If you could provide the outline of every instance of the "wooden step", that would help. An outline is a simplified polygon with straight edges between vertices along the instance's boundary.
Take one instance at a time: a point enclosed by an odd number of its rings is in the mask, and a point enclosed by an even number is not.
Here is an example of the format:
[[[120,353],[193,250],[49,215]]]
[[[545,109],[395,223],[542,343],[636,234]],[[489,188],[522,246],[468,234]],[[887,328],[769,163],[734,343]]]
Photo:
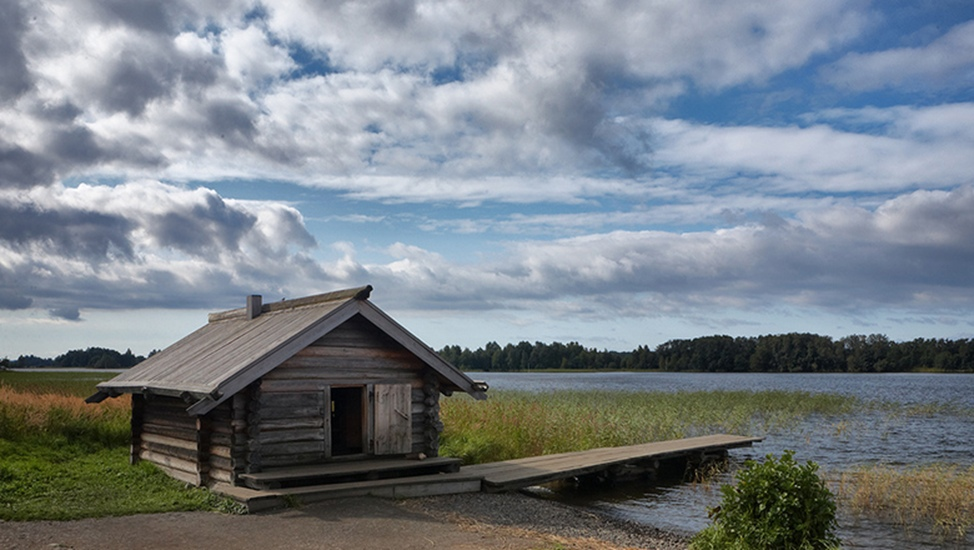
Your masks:
[[[258,490],[221,483],[212,486],[213,491],[245,505],[250,513],[289,506],[308,504],[331,499],[368,496],[397,499],[480,492],[482,477],[478,475],[458,472],[414,476],[408,477],[316,485],[273,490]]]
[[[257,473],[241,474],[240,479],[249,487],[260,490],[289,488],[307,485],[318,485],[417,476],[439,473],[449,473],[459,471],[461,461],[455,458],[441,457],[435,457],[422,460],[414,459],[378,459],[359,461],[340,462],[283,468],[275,469]]]

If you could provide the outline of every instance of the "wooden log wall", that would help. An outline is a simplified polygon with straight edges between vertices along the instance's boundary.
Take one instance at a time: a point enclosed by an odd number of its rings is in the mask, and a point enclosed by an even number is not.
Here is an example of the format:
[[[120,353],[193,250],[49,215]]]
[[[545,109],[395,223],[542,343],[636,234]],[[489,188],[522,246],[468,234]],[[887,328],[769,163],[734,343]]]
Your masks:
[[[204,447],[201,455],[201,437],[208,439],[207,433],[201,433],[201,427],[205,432],[209,423],[186,412],[188,404],[181,399],[157,396],[147,396],[141,406],[142,410],[141,432],[138,438],[138,458],[154,463],[171,476],[187,483],[198,486],[205,484],[207,480],[209,454]]]
[[[250,405],[249,457],[259,460],[259,468],[320,462],[331,455],[329,432],[331,388],[389,384],[406,384],[410,385],[411,453],[435,456],[438,444],[438,432],[434,443],[430,429],[439,429],[438,406],[438,387],[435,380],[424,378],[426,367],[421,361],[384,333],[362,318],[354,317],[276,368],[262,378],[259,388]],[[431,401],[437,406],[432,418],[426,411]]]

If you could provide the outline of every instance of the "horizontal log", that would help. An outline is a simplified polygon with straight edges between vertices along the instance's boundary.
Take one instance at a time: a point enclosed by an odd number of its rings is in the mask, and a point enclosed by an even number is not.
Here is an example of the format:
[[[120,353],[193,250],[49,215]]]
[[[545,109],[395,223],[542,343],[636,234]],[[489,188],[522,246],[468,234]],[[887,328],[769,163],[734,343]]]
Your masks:
[[[325,430],[320,428],[314,429],[295,429],[268,431],[262,431],[257,439],[261,442],[262,447],[269,444],[304,441],[313,441],[324,442]]]
[[[260,444],[260,450],[265,462],[268,457],[275,456],[296,454],[313,453],[317,452],[323,455],[324,451],[324,441],[305,441],[303,442],[290,442],[270,444]]]
[[[232,438],[231,434],[221,434],[215,433],[210,435],[210,445],[217,445],[230,446],[232,443]]]
[[[228,423],[220,423],[214,422],[210,424],[210,430],[212,434],[221,434],[229,436],[234,432],[233,427]]]
[[[382,358],[356,357],[349,358],[312,356],[294,356],[280,365],[277,369],[319,369],[329,371],[364,372],[372,371],[385,373],[398,371],[402,371],[417,374],[422,370],[424,364],[417,360],[410,361]]]
[[[325,418],[321,415],[314,417],[307,417],[296,419],[273,419],[263,420],[260,425],[260,433],[284,429],[295,429],[322,428],[325,424]]]
[[[322,391],[329,386],[329,380],[318,380],[296,379],[291,380],[285,379],[269,379],[265,378],[262,385],[265,389],[264,393],[291,392]]]
[[[196,451],[197,447],[197,443],[195,439],[195,432],[190,432],[194,439],[189,439],[182,437],[174,437],[170,435],[162,434],[148,431],[144,431],[141,435],[141,440],[143,441],[180,448]]]
[[[324,456],[320,453],[305,453],[294,455],[280,455],[267,457],[261,456],[261,468],[297,465],[312,464],[321,462]]]
[[[196,429],[196,418],[185,415],[171,415],[163,412],[153,411],[146,411],[142,417],[143,423],[151,423],[159,425],[167,425],[187,429]]]
[[[160,426],[152,424],[144,424],[142,428],[142,434],[152,434],[170,437],[187,441],[195,442],[197,436],[195,430],[179,429],[167,426]]]
[[[181,447],[175,447],[167,445],[145,441],[140,442],[140,449],[163,455],[170,456],[189,461],[195,461],[197,458],[197,453],[195,449],[188,449]]]
[[[297,418],[316,417],[322,416],[323,412],[320,408],[316,407],[288,408],[281,408],[276,407],[272,408],[265,408],[260,411],[260,421],[272,419]]]
[[[409,376],[408,371],[368,372],[332,371],[320,369],[280,369],[268,374],[265,379],[265,383],[269,381],[302,380],[310,384],[329,384],[335,386],[340,385],[351,386],[380,383],[395,384],[408,384],[419,389],[422,385],[422,380],[414,376]]]
[[[213,472],[219,470],[232,471],[231,459],[215,456],[211,456],[209,460],[209,473],[212,475]]]
[[[234,479],[231,471],[219,469],[211,469],[208,473],[208,477],[213,481],[222,482],[232,484]]]
[[[175,470],[193,474],[199,473],[199,465],[194,461],[187,460],[144,449],[140,450],[140,458],[149,462]]]
[[[221,457],[229,460],[232,456],[232,449],[230,446],[218,445],[214,445],[210,447],[210,451],[211,461],[215,457]]]
[[[279,407],[286,408],[319,407],[323,406],[324,398],[323,392],[317,391],[312,392],[271,393],[263,393],[261,396],[261,410],[262,412],[267,408]]]
[[[384,359],[398,362],[409,361],[419,361],[415,356],[403,348],[348,347],[340,346],[327,346],[311,345],[296,353],[294,357],[322,357],[344,359]]]

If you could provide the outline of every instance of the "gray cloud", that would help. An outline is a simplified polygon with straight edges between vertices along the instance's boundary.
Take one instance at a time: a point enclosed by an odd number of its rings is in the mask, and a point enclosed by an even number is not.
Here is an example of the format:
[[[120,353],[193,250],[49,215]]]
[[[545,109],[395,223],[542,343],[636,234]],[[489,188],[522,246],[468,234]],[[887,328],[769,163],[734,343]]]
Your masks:
[[[75,307],[66,307],[62,308],[57,308],[49,310],[50,317],[70,321],[76,321],[80,320],[81,316],[80,310]]]
[[[129,235],[135,224],[119,216],[110,215],[91,210],[68,208],[57,210],[46,210],[30,204],[12,205],[0,203],[0,242],[10,243],[15,249],[28,250],[35,244],[50,248],[54,254],[68,258],[77,258],[96,263],[111,261],[115,259],[132,259],[133,251]]]
[[[277,203],[229,201],[208,189],[188,190],[152,181],[128,183],[114,187],[84,185],[71,189],[54,186],[28,194],[6,193],[0,197],[0,309],[20,309],[30,307],[48,310],[55,318],[80,319],[80,311],[88,308],[199,307],[268,287],[295,296],[330,279],[328,274],[302,251],[317,245],[296,209]]]
[[[20,48],[20,41],[26,17],[18,0],[8,0],[0,3],[0,105],[12,100],[29,90],[32,86],[32,81],[27,66],[26,59]]]
[[[223,251],[237,251],[240,247],[240,242],[244,235],[253,229],[256,219],[253,215],[247,212],[229,207],[218,195],[210,194],[205,197],[205,203],[194,205],[185,210],[169,211],[153,217],[148,224],[148,229],[160,246],[173,248],[197,256],[217,254]]]
[[[18,145],[6,143],[0,137],[0,189],[7,188],[28,188],[39,185],[47,185],[53,182],[55,176],[55,172],[50,161],[25,149]]]

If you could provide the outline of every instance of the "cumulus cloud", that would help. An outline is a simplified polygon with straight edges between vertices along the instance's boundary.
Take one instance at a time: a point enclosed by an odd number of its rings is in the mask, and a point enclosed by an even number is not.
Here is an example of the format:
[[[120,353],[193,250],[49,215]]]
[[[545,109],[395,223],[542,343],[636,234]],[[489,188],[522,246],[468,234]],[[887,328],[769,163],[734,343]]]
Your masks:
[[[291,206],[270,202],[229,200],[206,188],[186,189],[153,181],[137,181],[116,186],[83,185],[73,188],[54,186],[0,196],[0,308],[46,307],[58,318],[78,319],[74,312],[88,308],[110,309],[154,306],[203,307],[228,296],[242,295],[260,288],[315,288],[325,272],[306,253],[318,244],[305,228],[302,216]]]
[[[56,124],[29,108],[0,113],[0,125],[19,138],[10,141],[8,186],[88,174],[143,175],[188,180],[234,177],[282,177],[311,185],[333,185],[356,194],[359,183],[348,176],[397,178],[432,177],[452,179],[451,187],[476,187],[483,176],[635,176],[648,171],[651,138],[636,113],[691,84],[714,89],[761,81],[848,41],[861,32],[865,16],[858,1],[747,3],[721,7],[705,1],[614,4],[611,9],[581,2],[500,2],[484,3],[381,0],[337,3],[292,0],[261,5],[248,1],[146,2],[64,2],[51,9],[13,4],[3,45],[12,80],[3,86],[20,95],[22,106],[71,105],[74,117]],[[29,155],[48,164],[24,161]]]

